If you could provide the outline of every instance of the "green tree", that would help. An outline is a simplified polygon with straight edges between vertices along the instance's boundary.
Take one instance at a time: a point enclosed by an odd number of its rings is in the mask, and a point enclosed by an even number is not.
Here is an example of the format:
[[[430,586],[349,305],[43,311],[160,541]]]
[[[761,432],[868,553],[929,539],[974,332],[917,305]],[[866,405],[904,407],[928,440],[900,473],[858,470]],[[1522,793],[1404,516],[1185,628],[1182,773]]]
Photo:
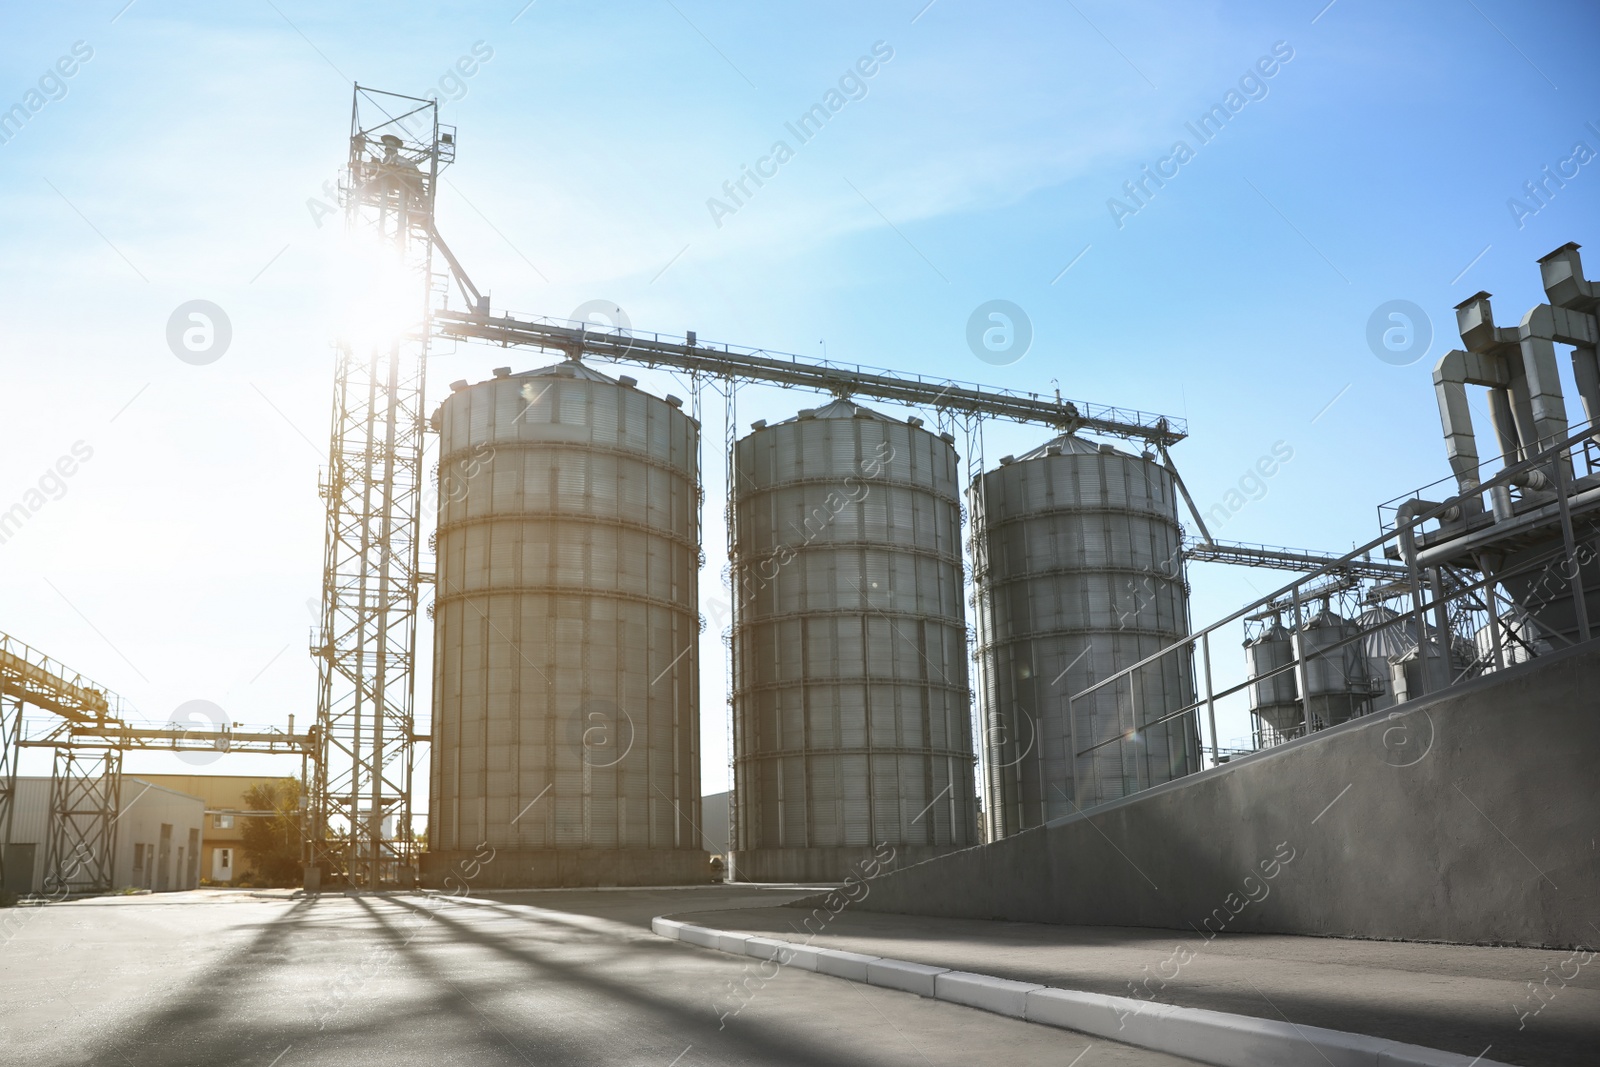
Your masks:
[[[301,811],[301,784],[291,777],[254,786],[244,793],[246,809],[267,814],[246,816],[242,829],[242,849],[250,863],[256,878],[273,885],[290,886],[299,884],[302,878]]]

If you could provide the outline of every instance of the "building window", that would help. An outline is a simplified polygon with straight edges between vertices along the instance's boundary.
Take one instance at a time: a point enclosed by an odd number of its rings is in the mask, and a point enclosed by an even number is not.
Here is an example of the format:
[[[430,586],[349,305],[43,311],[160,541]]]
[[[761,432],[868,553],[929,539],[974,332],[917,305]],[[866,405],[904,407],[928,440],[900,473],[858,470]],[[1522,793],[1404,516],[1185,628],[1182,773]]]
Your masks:
[[[226,871],[230,869],[231,863],[231,849],[219,849],[219,854],[220,858],[219,863],[220,870]]]
[[[133,856],[133,870],[142,870],[144,863],[144,856],[145,844],[135,844]]]
[[[217,814],[215,817],[215,827],[219,829],[229,829],[233,828],[234,822],[234,816],[231,814]]]

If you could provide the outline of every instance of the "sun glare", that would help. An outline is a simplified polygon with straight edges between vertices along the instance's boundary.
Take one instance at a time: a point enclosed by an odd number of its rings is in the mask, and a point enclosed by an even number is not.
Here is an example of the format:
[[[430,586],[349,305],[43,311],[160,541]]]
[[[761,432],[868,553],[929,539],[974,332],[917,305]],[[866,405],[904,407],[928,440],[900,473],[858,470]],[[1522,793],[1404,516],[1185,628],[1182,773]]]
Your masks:
[[[400,339],[419,320],[422,303],[417,274],[409,269],[391,245],[379,245],[363,234],[346,236],[344,251],[342,315],[339,325],[339,342],[357,351],[386,348]]]

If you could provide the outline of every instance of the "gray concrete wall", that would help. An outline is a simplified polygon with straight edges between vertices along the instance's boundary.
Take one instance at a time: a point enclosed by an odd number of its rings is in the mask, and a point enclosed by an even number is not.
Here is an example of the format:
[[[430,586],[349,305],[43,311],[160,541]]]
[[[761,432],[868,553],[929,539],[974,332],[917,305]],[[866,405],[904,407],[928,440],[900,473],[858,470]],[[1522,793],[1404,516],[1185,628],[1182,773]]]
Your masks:
[[[731,853],[731,881],[741,882],[790,884],[795,883],[822,884],[841,883],[863,877],[863,871],[869,866],[874,870],[902,867],[951,854],[953,850],[948,846],[903,845],[891,846],[881,843],[877,845],[827,848],[804,848],[737,850]],[[880,851],[892,849],[893,855],[885,859],[880,859]]]
[[[988,846],[969,849],[882,876],[856,908],[912,914],[1070,924],[1139,926],[1215,932],[1270,932],[1394,939],[1568,947],[1600,941],[1600,882],[1600,646],[1565,651],[1275,748]]]
[[[443,851],[423,853],[420,859],[420,879],[423,887],[458,892],[468,889],[695,885],[711,883],[710,854],[700,849],[592,849],[496,850],[485,845],[474,851]]]

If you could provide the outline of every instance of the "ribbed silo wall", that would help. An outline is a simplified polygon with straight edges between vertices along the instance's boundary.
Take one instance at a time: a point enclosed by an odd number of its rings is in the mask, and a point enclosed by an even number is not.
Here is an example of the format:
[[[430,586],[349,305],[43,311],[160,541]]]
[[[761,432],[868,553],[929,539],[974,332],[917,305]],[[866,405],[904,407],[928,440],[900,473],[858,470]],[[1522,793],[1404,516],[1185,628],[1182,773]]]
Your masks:
[[[452,872],[478,886],[652,884],[709,881],[708,857],[699,839],[698,606],[699,531],[698,424],[673,406],[577,364],[457,388],[436,417],[440,440],[430,838],[423,880],[442,885]]]
[[[842,880],[875,855],[903,865],[977,843],[966,633],[962,597],[958,460],[949,440],[840,401],[823,409],[834,417],[803,417],[758,430],[735,444],[734,470],[736,621],[734,631],[735,812],[734,876],[751,881]]]
[[[1136,672],[1132,686],[1126,680],[1076,702],[1069,721],[1068,698],[1153,654],[1189,632],[1173,476],[1153,461],[1065,436],[1032,454],[980,475],[971,492],[979,646],[979,706],[985,741],[986,816],[992,840],[1201,769],[1193,714],[1140,731],[1131,741],[1102,744],[1193,700],[1192,656],[1175,653]]]

